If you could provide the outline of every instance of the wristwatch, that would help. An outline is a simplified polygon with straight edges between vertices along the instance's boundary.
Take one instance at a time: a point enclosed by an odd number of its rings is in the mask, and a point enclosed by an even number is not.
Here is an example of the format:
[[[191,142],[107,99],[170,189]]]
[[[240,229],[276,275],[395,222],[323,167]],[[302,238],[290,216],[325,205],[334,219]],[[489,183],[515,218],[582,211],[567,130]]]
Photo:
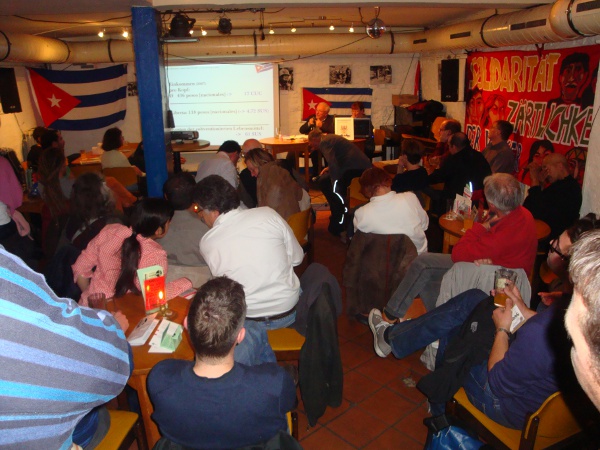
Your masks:
[[[502,327],[498,327],[496,330],[496,336],[499,332],[503,332],[506,333],[510,340],[512,333],[507,329]]]

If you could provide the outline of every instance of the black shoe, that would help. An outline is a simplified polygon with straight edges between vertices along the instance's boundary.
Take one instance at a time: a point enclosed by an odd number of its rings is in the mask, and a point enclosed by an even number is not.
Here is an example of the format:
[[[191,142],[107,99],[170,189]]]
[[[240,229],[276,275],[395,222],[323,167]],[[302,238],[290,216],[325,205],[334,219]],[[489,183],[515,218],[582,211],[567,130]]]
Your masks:
[[[359,313],[354,316],[356,321],[364,325],[369,326],[368,317],[368,315],[367,315]]]

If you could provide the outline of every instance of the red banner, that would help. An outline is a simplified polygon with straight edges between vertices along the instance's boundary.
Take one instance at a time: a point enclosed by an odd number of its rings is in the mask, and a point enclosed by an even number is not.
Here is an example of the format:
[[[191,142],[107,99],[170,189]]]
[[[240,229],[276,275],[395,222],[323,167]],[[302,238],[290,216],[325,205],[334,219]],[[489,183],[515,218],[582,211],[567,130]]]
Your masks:
[[[490,127],[496,120],[506,120],[513,124],[514,132],[508,142],[517,157],[519,180],[529,184],[526,167],[532,160],[540,163],[544,155],[553,151],[566,155],[573,168],[577,166],[577,181],[582,182],[589,140],[593,119],[593,107],[600,55],[599,45],[559,50],[494,52],[473,52],[467,57],[465,99],[466,105],[465,129],[473,147],[480,151],[486,147]]]

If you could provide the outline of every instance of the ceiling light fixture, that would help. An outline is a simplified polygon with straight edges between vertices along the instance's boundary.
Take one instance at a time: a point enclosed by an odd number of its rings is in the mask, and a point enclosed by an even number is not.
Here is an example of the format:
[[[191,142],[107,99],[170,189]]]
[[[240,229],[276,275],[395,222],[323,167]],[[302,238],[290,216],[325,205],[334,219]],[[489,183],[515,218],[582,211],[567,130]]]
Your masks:
[[[169,33],[170,37],[177,38],[186,38],[190,36],[191,32],[196,21],[196,19],[190,18],[186,15],[181,13],[176,13],[172,20],[170,24]]]
[[[350,29],[349,27],[349,32],[352,33],[354,33],[354,29],[353,24],[352,22]]]
[[[226,17],[222,16],[219,20],[217,28],[217,31],[221,34],[227,35],[231,34],[232,28],[232,24],[230,19]]]
[[[334,31],[335,29],[334,25],[332,24],[334,23],[331,23],[329,29],[330,31]]]
[[[123,30],[122,36],[125,38],[128,38],[129,36],[129,34],[127,30],[125,30],[127,29]]]
[[[104,36],[104,30],[102,30],[98,32],[98,36],[101,38],[105,37]]]
[[[202,36],[206,36],[208,34],[206,30],[203,29],[203,27],[201,27],[201,32]]]
[[[271,24],[270,27],[269,34],[275,34],[274,30],[273,29]]]
[[[366,27],[366,33],[370,38],[374,39],[378,39],[383,35],[386,30],[386,25],[382,20],[378,18],[380,10],[380,7],[375,7],[375,18],[370,21],[369,22]]]
[[[291,32],[294,33],[297,31],[292,22],[291,27]]]

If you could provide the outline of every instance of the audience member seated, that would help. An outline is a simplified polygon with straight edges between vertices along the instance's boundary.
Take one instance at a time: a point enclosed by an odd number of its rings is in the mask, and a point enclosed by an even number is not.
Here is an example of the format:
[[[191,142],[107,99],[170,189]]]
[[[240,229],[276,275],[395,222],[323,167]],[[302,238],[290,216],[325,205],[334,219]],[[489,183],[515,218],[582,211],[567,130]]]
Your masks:
[[[309,135],[309,142],[314,149],[318,147],[329,165],[322,170],[319,179],[319,185],[330,206],[331,215],[329,219],[328,231],[338,237],[346,228],[345,222],[347,210],[346,201],[347,189],[352,179],[361,175],[363,171],[372,166],[371,161],[357,146],[343,137],[335,135],[323,136],[319,130],[312,130]]]
[[[492,173],[490,166],[481,153],[476,151],[471,148],[467,137],[463,132],[458,132],[453,135],[449,142],[449,149],[450,155],[445,159],[440,168],[429,175],[429,181],[430,185],[444,183],[444,188],[441,195],[441,200],[434,209],[438,214],[445,213],[446,200],[454,200],[456,194],[463,194],[465,186],[470,182],[474,191],[483,189],[483,182],[484,178]]]
[[[493,173],[501,173],[514,174],[516,171],[516,158],[514,153],[508,145],[507,141],[513,131],[513,126],[510,122],[503,120],[497,120],[489,130],[489,143],[482,152],[483,155],[489,164]]]
[[[394,234],[403,234],[408,236],[414,244],[419,254],[427,252],[427,240],[425,233],[429,224],[429,218],[413,192],[397,193],[390,190],[391,180],[387,173],[382,169],[373,167],[364,171],[360,178],[361,192],[365,197],[369,199],[369,203],[357,209],[354,216],[354,228],[365,233],[369,233],[389,235]]]
[[[135,166],[142,172],[146,173],[145,162],[144,146],[143,141],[138,144],[136,149],[132,155],[128,159],[131,165]]]
[[[537,140],[533,142],[531,146],[527,164],[519,173],[518,178],[523,184],[531,185],[531,177],[530,172],[532,169],[535,171],[541,170],[543,159],[548,155],[555,152],[553,145],[549,140],[545,139],[543,140]]]
[[[530,167],[531,187],[523,205],[530,211],[534,217],[547,223],[551,227],[550,239],[556,238],[563,230],[572,225],[578,217],[582,201],[582,195],[581,188],[575,179],[570,175],[568,162],[564,155],[555,153],[544,157],[541,169],[534,166]]]
[[[295,322],[296,307],[299,297],[300,283],[292,268],[302,262],[304,256],[303,251],[288,224],[273,209],[266,207],[242,210],[238,193],[224,178],[212,175],[198,182],[193,193],[193,201],[197,204],[199,216],[210,229],[200,241],[200,251],[214,276],[227,276],[243,285],[248,309],[245,325],[247,338],[235,348],[235,360],[244,364],[252,365],[275,361],[275,357],[267,339],[266,330],[286,327]]]
[[[523,195],[521,184],[512,176],[507,174],[495,174],[485,178],[484,191],[489,207],[489,217],[484,223],[475,223],[472,229],[468,230],[453,248],[451,255],[427,253],[418,256],[409,267],[406,275],[390,299],[384,310],[384,317],[391,322],[398,320],[404,316],[415,297],[420,296],[427,310],[434,309],[438,297],[442,278],[455,261],[472,262],[484,259],[493,264],[509,268],[521,268],[528,274],[532,270],[537,249],[537,238],[534,220],[530,212],[521,206]]]
[[[428,174],[425,168],[421,166],[422,161],[423,151],[422,147],[418,141],[413,139],[403,139],[401,145],[401,154],[398,161],[398,166],[397,173],[394,177],[392,182],[391,189],[397,193],[401,193],[411,191],[418,195],[419,192],[428,187],[429,183],[428,178]]]
[[[315,114],[311,115],[304,124],[300,127],[299,132],[302,134],[308,135],[312,131],[316,129],[325,134],[333,134],[335,131],[335,123],[334,116],[329,115],[330,108],[329,104],[325,102],[321,102],[316,107]]]
[[[129,326],[126,317],[118,311],[114,316],[103,311],[79,307],[75,301],[56,296],[46,284],[42,276],[32,271],[20,259],[0,248],[0,289],[3,299],[0,306],[0,324],[3,336],[3,351],[0,369],[0,381],[3,387],[0,397],[3,406],[0,415],[2,423],[2,446],[6,448],[31,449],[71,449],[74,442],[82,446],[93,446],[102,439],[101,431],[108,429],[109,423],[100,424],[102,417],[96,408],[118,395],[125,385],[130,374],[131,353],[123,331]],[[78,424],[76,435],[74,430]]]
[[[39,126],[34,128],[32,135],[32,137],[37,144],[32,145],[27,156],[27,168],[32,170],[33,173],[36,173],[38,169],[38,160],[43,148],[41,140],[43,134],[48,130],[44,127]]]
[[[236,167],[237,162],[240,156],[241,148],[237,142],[232,140],[224,141],[214,158],[204,160],[199,166],[196,174],[195,181],[198,182],[210,175],[219,175],[231,184],[237,190],[239,183],[239,178]]]
[[[49,285],[57,295],[75,299],[81,297],[81,291],[73,279],[73,273],[71,267],[92,239],[96,237],[107,223],[119,223],[123,220],[116,214],[114,198],[111,191],[105,184],[101,174],[94,172],[88,172],[79,176],[74,183],[70,200],[70,210],[57,250],[46,267],[44,274]]]
[[[365,154],[372,160],[375,150],[375,145],[373,133],[374,128],[372,123],[370,120],[369,123],[370,137],[365,138],[364,149]],[[365,107],[363,102],[357,101],[351,105],[351,117],[354,118],[369,118],[365,113]]]
[[[244,288],[238,283],[223,276],[211,280],[202,286],[192,301],[186,322],[191,342],[196,356],[195,361],[170,359],[159,362],[151,371],[148,377],[148,391],[154,407],[152,417],[157,424],[163,437],[162,446],[165,439],[180,446],[175,448],[237,448],[261,444],[287,429],[286,413],[295,407],[296,391],[292,377],[281,367],[274,363],[255,366],[247,366],[233,360],[236,346],[244,341],[246,333],[244,326],[246,307],[244,299]]]
[[[122,296],[129,292],[140,294],[140,285],[136,273],[137,269],[157,265],[163,268],[165,275],[168,275],[168,265],[166,252],[156,241],[167,233],[174,210],[165,199],[146,198],[133,205],[129,219],[130,227],[120,224],[107,224],[96,237],[91,241],[72,267],[74,279],[82,291],[80,303],[87,307],[89,295],[96,293],[104,293],[107,298]],[[191,282],[185,277],[166,284],[166,298],[170,299],[192,287]]]
[[[439,133],[439,141],[436,146],[430,157],[435,157],[439,158],[439,163],[443,162],[443,161],[449,154],[449,141],[453,135],[462,131],[462,127],[459,121],[453,119],[449,119],[442,122],[440,126]]]
[[[101,156],[101,163],[102,169],[108,168],[125,167],[134,167],[138,176],[142,176],[143,172],[136,166],[132,166],[128,159],[118,150],[124,145],[124,137],[120,129],[116,127],[107,129],[103,137],[102,144],[103,152]]]
[[[168,281],[181,277],[186,277],[192,282],[193,286],[200,286],[209,279],[211,275],[204,259],[200,253],[199,245],[201,239],[209,229],[197,216],[195,206],[192,201],[192,193],[196,184],[193,175],[187,172],[180,172],[170,176],[163,186],[163,194],[174,209],[174,214],[169,226],[169,232],[161,239],[160,244],[166,252],[169,266]]]
[[[291,173],[283,167],[284,162],[276,161],[271,154],[261,149],[253,149],[246,153],[245,161],[248,169],[253,177],[257,179],[257,198],[259,207],[266,206],[270,207],[279,213],[286,221],[293,214],[306,209],[310,207],[310,197],[306,191],[295,181]]]
[[[258,203],[257,194],[257,179],[252,176],[245,163],[245,156],[250,150],[257,149],[262,149],[261,143],[255,139],[248,139],[242,144],[241,157],[238,162],[238,167],[240,183],[243,187],[245,192],[249,198],[250,202],[244,199],[244,195],[241,191],[240,194],[242,201],[249,207],[256,207]]]

